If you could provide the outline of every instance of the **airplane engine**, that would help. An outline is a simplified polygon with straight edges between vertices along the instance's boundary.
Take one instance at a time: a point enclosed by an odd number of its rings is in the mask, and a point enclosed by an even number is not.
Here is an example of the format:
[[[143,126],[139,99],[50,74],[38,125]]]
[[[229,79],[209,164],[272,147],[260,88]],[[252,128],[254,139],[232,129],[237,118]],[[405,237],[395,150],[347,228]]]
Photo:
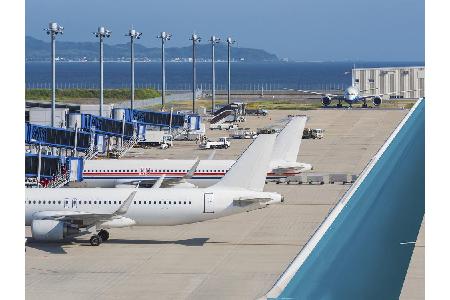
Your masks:
[[[61,221],[51,220],[33,220],[31,226],[31,230],[33,238],[37,240],[54,241],[61,240],[68,236],[78,233],[80,231],[76,228],[71,228],[65,223]]]
[[[325,97],[322,97],[322,104],[325,106],[327,106],[331,104],[331,97],[327,96],[323,96]]]
[[[382,98],[378,96],[376,97],[374,97],[373,100],[373,104],[376,106],[378,106],[382,104]]]

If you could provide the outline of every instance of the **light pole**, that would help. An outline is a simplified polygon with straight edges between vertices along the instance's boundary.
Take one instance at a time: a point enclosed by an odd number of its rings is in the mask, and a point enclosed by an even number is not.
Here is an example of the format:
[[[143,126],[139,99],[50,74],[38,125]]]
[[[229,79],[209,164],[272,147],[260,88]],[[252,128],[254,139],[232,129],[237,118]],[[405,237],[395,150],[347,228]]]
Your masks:
[[[210,40],[212,48],[212,114],[214,114],[215,102],[215,44],[218,44],[220,41],[220,39],[213,35],[214,36],[211,36]]]
[[[107,30],[104,26],[99,26],[97,32],[93,32],[94,36],[99,38],[100,46],[100,60],[99,58],[100,66],[100,101],[99,106],[100,104],[99,111],[99,115],[103,117],[103,42],[104,38],[109,38],[111,34],[111,31]]]
[[[227,38],[228,50],[228,79],[227,96],[227,100],[228,104],[230,104],[231,88],[231,45],[237,42],[230,37]]]
[[[47,34],[51,36],[51,54],[52,76],[52,94],[51,115],[51,126],[55,128],[55,113],[56,91],[56,86],[55,81],[56,83],[55,74],[55,47],[56,35],[59,34],[63,34],[63,30],[64,28],[57,23],[56,22],[53,22],[49,23],[49,28],[43,30],[46,30]]]
[[[134,40],[136,39],[140,39],[142,33],[138,32],[134,29],[130,29],[128,34],[124,36],[129,36],[131,41],[130,40],[131,51],[130,56],[131,54],[131,102],[130,107],[132,111],[134,108],[135,85],[134,74]]]
[[[201,41],[201,37],[194,33],[191,37],[190,40],[192,40],[192,60],[193,64],[192,89],[192,113],[195,113],[195,108],[196,80],[196,76],[195,57],[195,49],[196,43],[200,42]]]
[[[161,68],[162,68],[161,75],[161,81],[162,87],[161,92],[162,90],[161,101],[161,110],[163,110],[165,105],[165,90],[166,86],[165,81],[165,41],[170,40],[172,35],[172,34],[165,32],[161,32],[159,36],[156,37],[161,39],[161,63],[162,61]]]

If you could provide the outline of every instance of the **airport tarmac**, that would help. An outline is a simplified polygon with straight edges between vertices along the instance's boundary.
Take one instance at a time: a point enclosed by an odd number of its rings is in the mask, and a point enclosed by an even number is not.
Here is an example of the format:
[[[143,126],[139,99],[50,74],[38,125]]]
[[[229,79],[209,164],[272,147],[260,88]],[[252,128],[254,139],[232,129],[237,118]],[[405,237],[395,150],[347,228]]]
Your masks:
[[[73,243],[32,243],[26,248],[26,299],[50,299],[60,297],[67,299],[130,299],[254,299],[266,293],[313,233],[334,205],[350,186],[341,184],[309,185],[289,185],[268,183],[265,190],[279,192],[285,196],[285,203],[250,212],[201,223],[170,227],[139,227],[110,230],[112,239],[98,247],[89,246],[88,235]],[[290,114],[305,114],[310,117],[306,126],[325,129],[325,137],[321,140],[303,140],[297,161],[314,164],[314,172],[359,174],[406,114],[407,110],[342,110],[284,111],[271,111],[267,117],[248,117],[241,127],[257,128],[275,124]],[[402,295],[402,299],[422,299],[424,294],[424,248],[423,228],[408,273]],[[175,142],[175,147],[166,150],[154,149],[133,149],[127,153],[127,157],[154,158],[206,158],[211,151],[198,149],[194,142]],[[250,142],[250,140],[232,140],[231,148],[216,151],[215,159],[236,159]],[[207,132],[210,138],[228,135],[226,131]],[[26,234],[30,237],[30,230],[26,227]]]

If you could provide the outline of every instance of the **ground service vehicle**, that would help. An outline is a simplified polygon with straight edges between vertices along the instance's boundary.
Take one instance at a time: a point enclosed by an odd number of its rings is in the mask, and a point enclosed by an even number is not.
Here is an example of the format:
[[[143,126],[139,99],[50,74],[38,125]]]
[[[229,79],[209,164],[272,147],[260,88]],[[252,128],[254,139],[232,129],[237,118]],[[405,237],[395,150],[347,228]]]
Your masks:
[[[200,148],[203,149],[221,149],[225,148],[226,150],[229,146],[230,148],[230,143],[227,137],[222,137],[217,141],[207,141],[199,145]]]
[[[324,136],[324,130],[322,129],[318,129],[304,128],[302,138],[305,139],[322,139]]]

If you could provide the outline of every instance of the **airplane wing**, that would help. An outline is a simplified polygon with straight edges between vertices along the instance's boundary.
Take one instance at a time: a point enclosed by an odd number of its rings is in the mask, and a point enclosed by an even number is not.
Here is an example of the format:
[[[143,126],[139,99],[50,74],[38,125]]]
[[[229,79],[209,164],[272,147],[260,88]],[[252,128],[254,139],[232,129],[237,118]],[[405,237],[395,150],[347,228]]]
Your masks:
[[[152,188],[163,188],[176,187],[176,186],[181,184],[185,187],[186,187],[190,186],[195,187],[195,185],[188,183],[187,180],[192,178],[201,160],[197,157],[195,162],[191,168],[183,177],[179,178],[175,178],[165,179],[165,175],[161,176]]]
[[[423,219],[425,208],[425,104],[422,98],[414,106],[377,153],[372,159],[353,185],[332,209],[275,284],[262,299],[398,299],[400,295],[416,240]]]
[[[34,218],[38,219],[49,220],[53,220],[64,221],[70,223],[77,223],[81,222],[86,225],[94,224],[96,222],[109,220],[124,215],[127,211],[133,200],[137,192],[138,191],[133,191],[121,205],[116,211],[110,214],[101,214],[88,212],[78,211],[41,211],[34,214]]]
[[[337,98],[342,97],[341,95],[325,93],[315,92],[316,91],[302,90],[296,90],[296,91],[304,93],[317,95],[324,96],[328,96],[332,98]]]

